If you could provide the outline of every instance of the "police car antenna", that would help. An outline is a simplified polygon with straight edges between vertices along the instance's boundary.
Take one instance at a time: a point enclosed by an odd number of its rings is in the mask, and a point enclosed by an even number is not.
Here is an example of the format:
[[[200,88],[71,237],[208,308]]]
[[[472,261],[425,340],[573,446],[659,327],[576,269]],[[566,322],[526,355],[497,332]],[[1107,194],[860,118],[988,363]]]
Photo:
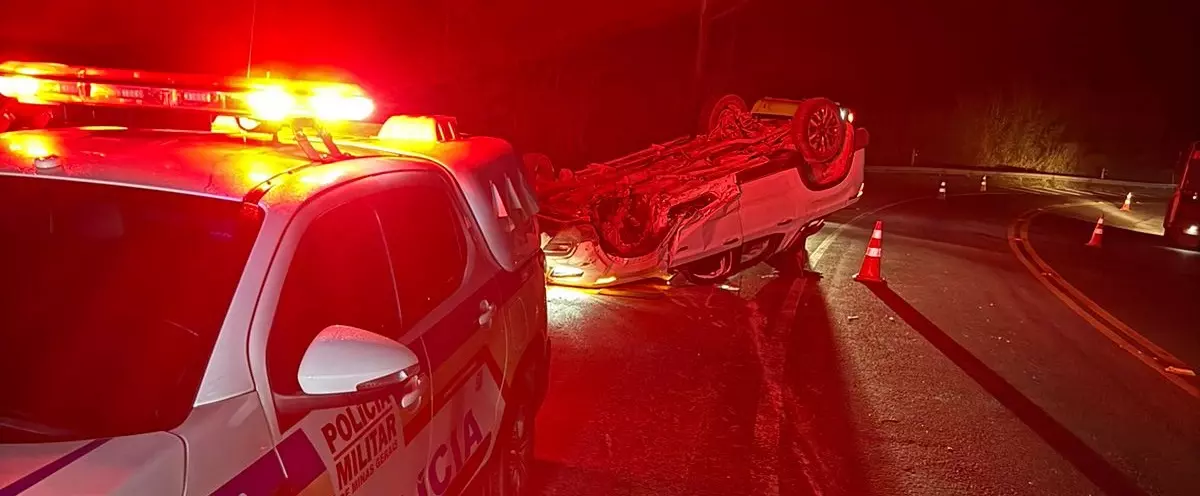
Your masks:
[[[252,59],[256,27],[257,5],[257,0],[253,0],[252,5],[250,29],[249,38],[246,73],[246,77],[250,79],[251,75]]]

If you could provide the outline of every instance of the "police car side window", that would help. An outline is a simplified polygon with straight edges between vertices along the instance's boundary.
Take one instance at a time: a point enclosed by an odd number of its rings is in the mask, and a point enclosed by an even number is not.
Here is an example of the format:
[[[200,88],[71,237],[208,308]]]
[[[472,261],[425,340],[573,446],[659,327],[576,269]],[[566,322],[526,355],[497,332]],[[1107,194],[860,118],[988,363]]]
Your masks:
[[[410,182],[401,188],[377,199],[377,207],[396,277],[402,318],[406,328],[414,325],[455,292],[463,282],[467,263],[467,248],[463,222],[452,193],[456,192],[445,180],[431,173]]]
[[[287,394],[299,392],[297,373],[300,361],[307,347],[321,330],[330,325],[348,325],[394,338],[399,336],[400,325],[387,257],[377,220],[368,200],[358,200],[338,207],[318,217],[302,235],[287,273],[268,340],[267,355],[268,375],[274,391]]]

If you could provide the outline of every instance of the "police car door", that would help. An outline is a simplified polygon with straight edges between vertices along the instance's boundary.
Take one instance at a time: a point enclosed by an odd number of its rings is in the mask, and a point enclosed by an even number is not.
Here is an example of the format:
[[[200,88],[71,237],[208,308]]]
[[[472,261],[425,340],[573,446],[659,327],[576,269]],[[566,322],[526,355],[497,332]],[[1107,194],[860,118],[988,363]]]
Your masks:
[[[501,373],[487,339],[503,331],[504,320],[494,290],[494,276],[498,268],[486,250],[486,246],[455,182],[439,169],[421,173],[421,179],[411,181],[401,193],[378,199],[377,205],[399,290],[401,313],[406,325],[422,336],[424,370],[431,374],[432,401],[426,404],[429,415],[418,418],[428,419],[431,438],[429,458],[417,482],[417,496],[457,494],[483,464],[491,446],[503,406],[500,396]]]
[[[419,411],[427,396],[402,408],[400,399],[394,396],[344,407],[301,410],[280,407],[282,396],[299,394],[297,371],[304,352],[320,330],[332,325],[351,326],[395,339],[420,355],[420,338],[406,331],[400,316],[387,245],[372,201],[380,196],[403,194],[406,173],[394,173],[341,186],[305,205],[287,230],[263,294],[271,294],[278,269],[286,269],[265,348],[265,365],[277,426],[277,452],[287,474],[289,494],[415,494],[415,486],[429,453],[429,437]],[[288,245],[295,246],[289,257]]]

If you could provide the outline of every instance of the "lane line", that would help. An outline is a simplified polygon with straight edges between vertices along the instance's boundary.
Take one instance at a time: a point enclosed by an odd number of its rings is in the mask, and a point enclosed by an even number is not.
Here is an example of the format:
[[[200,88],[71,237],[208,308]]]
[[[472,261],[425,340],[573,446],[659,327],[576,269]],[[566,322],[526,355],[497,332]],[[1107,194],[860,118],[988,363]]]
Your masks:
[[[1089,193],[1089,192],[1069,187],[1063,187],[1064,190],[1068,192],[1073,196],[1088,198],[1099,195],[1093,193]]]
[[[895,201],[861,213],[841,224],[832,232],[821,241],[808,257],[809,264],[814,270],[828,248],[837,237],[842,234],[847,227],[864,218],[894,207],[905,204],[923,200],[937,199],[936,196],[922,196]],[[964,193],[948,195],[949,198],[972,196],[1003,195],[1013,195],[1018,194],[1011,191],[995,191],[991,192],[980,192]]]
[[[785,340],[795,319],[800,299],[808,285],[808,279],[798,277],[792,283],[773,321],[768,321],[749,332],[759,363],[764,388],[758,396],[753,431],[754,447],[752,451],[751,480],[756,487],[755,495],[780,496],[779,474],[781,465],[779,454],[784,404],[783,371],[786,359]]]
[[[1008,239],[1010,248],[1018,260],[1029,270],[1032,275],[1067,307],[1086,321],[1095,329],[1119,347],[1158,373],[1162,377],[1194,398],[1200,399],[1200,390],[1181,377],[1169,371],[1170,367],[1191,369],[1186,364],[1111,314],[1064,279],[1038,254],[1029,241],[1029,228],[1034,218],[1050,210],[1090,205],[1105,202],[1072,202],[1072,203],[1036,208],[1021,215],[1009,226]]]
[[[759,328],[753,330],[749,333],[760,367],[764,390],[758,396],[753,430],[754,448],[751,453],[751,480],[756,489],[755,494],[778,496],[780,492],[779,474],[781,461],[778,455],[783,409],[782,369],[786,351],[783,343],[796,319],[800,299],[808,285],[808,279],[800,278],[792,283],[778,310]],[[863,219],[893,207],[924,200],[935,200],[937,196],[921,196],[896,201],[862,212],[843,223],[827,235],[809,255],[809,266],[815,269],[831,245],[850,226]],[[969,196],[1014,195],[1013,191],[994,191],[953,194],[949,198]]]
[[[1110,313],[1064,279],[1038,254],[1029,241],[1029,228],[1035,218],[1042,213],[1058,208],[1050,207],[1029,217],[1022,227],[1021,236],[1028,248],[1027,252],[1040,267],[1050,268],[1047,272],[1055,276],[1055,282],[1062,286],[1064,292],[1083,304],[1087,308],[1095,313],[1108,324],[1125,334],[1153,354],[1175,365],[1187,366],[1182,361],[1141,334]]]
[[[796,318],[800,299],[808,284],[807,279],[801,278],[792,282],[779,310],[760,328],[750,332],[753,347],[758,359],[764,389],[758,396],[753,434],[755,446],[752,451],[751,478],[757,494],[776,496],[780,494],[779,474],[781,461],[778,455],[783,409],[782,364],[785,351],[783,342]],[[829,247],[849,226],[862,219],[898,205],[937,198],[931,195],[895,201],[861,213],[844,222],[822,240],[809,256],[809,266],[815,268]],[[989,193],[973,193],[979,195]]]
[[[809,265],[814,268],[819,262],[828,248],[837,237],[844,232],[847,227],[868,216],[873,215],[883,210],[918,200],[933,198],[934,197],[921,197],[917,198],[896,201],[868,211],[863,212],[838,226],[837,228],[822,240],[809,256]]]
[[[783,369],[786,361],[786,341],[796,320],[800,299],[808,287],[809,279],[797,278],[791,285],[778,310],[760,327],[749,333],[760,367],[763,389],[758,396],[753,430],[754,448],[751,453],[751,480],[756,493],[768,496],[779,496],[781,491],[779,475],[782,461],[779,456],[784,405]],[[918,201],[937,199],[934,195],[899,200],[863,212],[844,222],[823,239],[809,256],[809,266],[815,268],[834,241],[851,225],[867,217],[897,206]],[[949,197],[975,196],[1013,194],[1009,192],[998,191],[956,194]],[[819,488],[814,484],[810,484],[815,489]]]

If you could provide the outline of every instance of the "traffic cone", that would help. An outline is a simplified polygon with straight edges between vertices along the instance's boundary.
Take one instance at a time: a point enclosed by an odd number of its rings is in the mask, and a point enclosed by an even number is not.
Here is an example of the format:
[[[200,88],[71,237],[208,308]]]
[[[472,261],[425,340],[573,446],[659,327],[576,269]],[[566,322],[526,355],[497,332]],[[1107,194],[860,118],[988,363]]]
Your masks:
[[[946,199],[946,185],[945,181],[941,181],[938,191],[938,199]]]
[[[853,277],[857,281],[867,283],[884,283],[881,273],[882,239],[882,221],[877,220],[867,247],[864,259],[860,271]]]
[[[1093,247],[1100,247],[1102,243],[1103,228],[1104,219],[1102,215],[1098,220],[1093,231],[1091,238],[1086,244],[1086,246]]]
[[[1132,193],[1128,192],[1123,204],[1120,209],[1122,211],[1130,211],[1131,207]]]
[[[982,177],[980,185],[980,192],[986,192],[987,190],[987,177],[986,175]]]

